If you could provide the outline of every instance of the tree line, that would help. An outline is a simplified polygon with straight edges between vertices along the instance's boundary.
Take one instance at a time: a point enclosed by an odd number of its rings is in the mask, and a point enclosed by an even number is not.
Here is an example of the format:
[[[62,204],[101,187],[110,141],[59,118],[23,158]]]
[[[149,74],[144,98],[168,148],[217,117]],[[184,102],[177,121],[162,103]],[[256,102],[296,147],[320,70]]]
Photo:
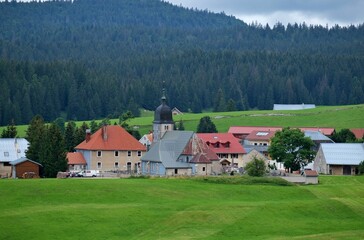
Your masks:
[[[146,1],[142,0],[77,0],[75,1],[24,2],[6,1],[0,3],[0,90],[0,125],[8,125],[13,119],[17,125],[28,123],[34,115],[41,114],[48,123],[61,116],[67,120],[84,120],[117,117],[129,109],[137,117],[141,107],[153,111],[158,105],[164,81],[170,105],[183,111],[200,112],[205,109],[217,111],[227,111],[257,109],[272,109],[274,103],[313,103],[319,105],[335,105],[364,103],[364,46],[364,25],[341,27],[308,26],[304,23],[285,26],[279,23],[273,26],[245,23],[231,16],[174,6],[166,2],[155,0]]]

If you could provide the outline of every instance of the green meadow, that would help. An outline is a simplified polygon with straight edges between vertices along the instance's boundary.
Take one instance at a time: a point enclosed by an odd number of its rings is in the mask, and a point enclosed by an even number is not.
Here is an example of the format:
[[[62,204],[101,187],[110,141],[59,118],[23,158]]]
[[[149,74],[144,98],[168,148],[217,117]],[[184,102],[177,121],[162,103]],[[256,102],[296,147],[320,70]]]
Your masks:
[[[208,178],[139,178],[117,179],[60,179],[0,180],[0,239],[210,239],[364,239],[364,176],[320,176],[320,185],[292,185],[278,179],[238,177]]]
[[[182,120],[186,130],[196,131],[200,119],[205,116],[210,116],[212,120],[215,124],[219,132],[227,132],[231,126],[271,126],[294,127],[331,127],[339,130],[345,128],[364,128],[364,104],[359,105],[331,106],[319,106],[314,109],[295,111],[275,111],[271,110],[251,111],[221,112],[208,112],[196,114],[190,113],[185,113],[182,115],[174,116],[174,121],[178,122]],[[128,123],[129,125],[137,127],[142,135],[148,133],[152,128],[152,123],[154,117],[153,112],[142,110],[142,117],[131,119]],[[19,137],[24,137],[28,125],[22,125],[17,127]],[[118,123],[118,119],[111,119],[111,124]],[[76,123],[79,126],[84,122],[80,121]],[[0,132],[2,131],[3,127],[0,127]],[[89,124],[90,120],[85,122]]]

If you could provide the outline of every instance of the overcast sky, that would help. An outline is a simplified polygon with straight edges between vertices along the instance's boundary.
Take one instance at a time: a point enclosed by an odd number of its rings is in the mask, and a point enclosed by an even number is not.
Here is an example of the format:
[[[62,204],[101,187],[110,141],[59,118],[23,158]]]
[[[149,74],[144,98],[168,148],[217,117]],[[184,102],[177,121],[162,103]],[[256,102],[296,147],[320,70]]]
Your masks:
[[[286,25],[288,23],[303,23],[316,25],[319,24],[324,26],[328,25],[330,27],[336,24],[343,26],[352,24],[356,25],[364,22],[364,0],[165,0],[176,5],[181,5],[185,7],[191,8],[191,7],[204,10],[206,9],[215,12],[224,12],[228,15],[232,15],[242,20],[247,23],[251,23],[256,21],[264,25],[267,23],[272,27],[278,21]]]

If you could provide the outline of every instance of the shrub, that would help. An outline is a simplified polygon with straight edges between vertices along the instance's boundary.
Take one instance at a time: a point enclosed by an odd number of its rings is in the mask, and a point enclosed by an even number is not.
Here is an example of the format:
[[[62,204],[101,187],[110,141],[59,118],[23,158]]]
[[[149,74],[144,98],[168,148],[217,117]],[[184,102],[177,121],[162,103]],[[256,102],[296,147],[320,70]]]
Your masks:
[[[266,172],[266,168],[265,161],[255,157],[254,156],[253,160],[246,165],[246,168],[245,168],[249,176],[253,176],[258,177],[264,176],[264,175]]]

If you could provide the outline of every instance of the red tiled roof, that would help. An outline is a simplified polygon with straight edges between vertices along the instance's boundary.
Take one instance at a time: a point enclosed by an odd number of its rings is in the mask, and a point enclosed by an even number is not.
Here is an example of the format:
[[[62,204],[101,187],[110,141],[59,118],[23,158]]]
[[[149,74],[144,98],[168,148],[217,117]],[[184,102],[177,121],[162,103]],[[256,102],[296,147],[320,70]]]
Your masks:
[[[146,151],[146,147],[142,144],[131,135],[127,131],[121,127],[117,125],[104,126],[92,135],[89,141],[84,141],[78,145],[75,149],[92,150],[127,150],[142,151]],[[106,135],[104,139],[104,132],[106,128]]]
[[[210,149],[216,153],[246,153],[246,152],[242,145],[240,144],[238,139],[234,137],[232,133],[198,133],[197,136],[202,139],[205,143],[210,142],[210,143],[215,142],[225,143],[230,142],[229,147],[224,147],[221,143],[219,148],[216,148],[210,145]]]
[[[354,134],[357,139],[362,139],[364,136],[364,128],[358,128],[354,129],[350,129],[350,131]]]
[[[242,134],[247,135],[253,132],[254,131],[275,131],[282,130],[282,127],[265,127],[247,126],[234,126],[229,128],[228,133],[237,134]]]
[[[249,126],[234,126],[229,128],[228,132],[234,134],[248,135],[254,131],[275,131],[282,130],[282,127],[273,127]],[[298,128],[303,131],[307,130],[314,131],[319,131],[323,134],[327,136],[329,136],[333,134],[335,130],[334,128],[329,128],[323,127],[325,128],[315,127],[297,127]],[[296,128],[296,127],[292,127],[292,128]]]
[[[255,131],[257,130],[253,131],[244,139],[251,141],[269,141],[275,135],[276,131]]]
[[[86,165],[86,160],[85,160],[83,155],[81,154],[83,153],[77,152],[71,152],[67,153],[67,155],[68,165]]]

